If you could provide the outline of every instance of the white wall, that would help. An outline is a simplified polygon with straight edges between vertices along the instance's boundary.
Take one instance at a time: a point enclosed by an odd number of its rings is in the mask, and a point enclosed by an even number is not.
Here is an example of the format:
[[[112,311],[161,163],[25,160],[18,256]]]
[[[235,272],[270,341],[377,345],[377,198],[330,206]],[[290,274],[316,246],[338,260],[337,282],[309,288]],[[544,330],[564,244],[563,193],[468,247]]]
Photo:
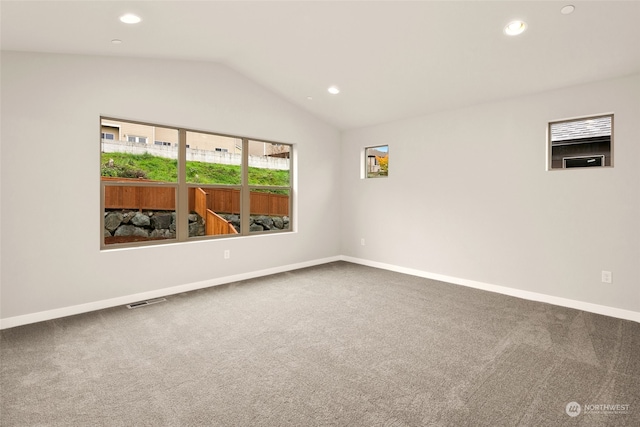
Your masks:
[[[347,132],[343,136],[342,252],[345,256],[456,278],[636,312],[640,312],[640,75],[628,77],[468,108]],[[546,171],[546,128],[548,121],[609,112],[615,113],[614,168],[561,171]],[[389,178],[360,180],[360,157],[362,147],[389,144]],[[601,284],[601,270],[613,271],[613,284]],[[360,246],[360,238],[365,238],[366,246]]]
[[[640,83],[639,75],[432,115],[344,133],[340,147],[340,133],[227,68],[207,63],[3,52],[1,60],[0,254],[0,319],[4,327],[68,313],[67,308],[90,309],[134,295],[161,294],[163,290],[191,284],[195,285],[344,256],[621,309],[640,312]],[[293,143],[298,151],[298,231],[294,233],[106,251],[99,251],[99,115]],[[614,169],[545,171],[546,123],[551,120],[611,112],[615,113]],[[390,178],[360,180],[360,154],[363,146],[390,145]],[[600,282],[600,270],[613,271],[613,284],[605,285]],[[76,225],[71,229],[61,227],[72,216]],[[231,249],[231,260],[223,260],[224,249]],[[334,216],[334,227],[326,226],[326,218]]]
[[[1,317],[5,327],[38,319],[37,313],[65,314],[65,307],[93,308],[96,301],[113,301],[129,295],[153,293],[163,289],[304,263],[339,255],[339,227],[327,227],[326,218],[335,214],[339,191],[339,132],[229,69],[222,66],[207,63],[5,52],[2,56],[1,182]],[[294,144],[298,154],[297,232],[284,234],[167,245],[121,250],[100,251],[99,202],[99,115],[271,140]],[[224,249],[231,249],[231,259],[223,260]]]

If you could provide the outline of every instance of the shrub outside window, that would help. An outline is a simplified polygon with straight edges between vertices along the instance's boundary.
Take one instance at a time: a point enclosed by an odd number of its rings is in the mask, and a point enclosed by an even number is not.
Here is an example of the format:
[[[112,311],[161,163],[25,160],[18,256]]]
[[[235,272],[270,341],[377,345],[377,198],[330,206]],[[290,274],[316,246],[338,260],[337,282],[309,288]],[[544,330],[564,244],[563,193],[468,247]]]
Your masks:
[[[292,193],[291,161],[292,145],[255,140],[239,137],[138,123],[119,119],[101,118],[101,134],[107,129],[119,129],[112,140],[101,139],[101,217],[102,249],[106,248],[220,237],[245,236],[250,234],[284,232],[292,230],[290,218]],[[132,141],[131,134],[139,135]]]

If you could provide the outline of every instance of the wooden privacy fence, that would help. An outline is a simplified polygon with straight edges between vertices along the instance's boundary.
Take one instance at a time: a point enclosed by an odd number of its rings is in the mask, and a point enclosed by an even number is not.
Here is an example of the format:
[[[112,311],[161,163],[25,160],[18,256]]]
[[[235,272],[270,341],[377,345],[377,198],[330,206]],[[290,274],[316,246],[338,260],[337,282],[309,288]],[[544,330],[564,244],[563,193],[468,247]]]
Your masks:
[[[289,215],[289,196],[285,195],[268,193],[250,192],[250,214],[266,215],[287,216]]]
[[[176,192],[174,187],[146,186],[105,186],[105,209],[175,210],[176,204]],[[220,188],[189,188],[189,210],[197,212],[204,217],[201,213],[208,209],[214,212],[240,214],[240,190]],[[250,214],[257,215],[289,216],[289,195],[255,192],[250,192]],[[145,180],[102,177],[102,181],[111,181],[144,183]],[[200,197],[196,197],[196,189],[198,193]],[[196,206],[199,202],[200,206]]]
[[[197,188],[205,194],[207,208],[215,212],[234,214],[240,214],[240,191],[233,189],[225,189]],[[190,189],[190,196],[189,194],[190,206],[192,201],[191,192],[197,189]]]
[[[195,203],[195,197],[193,197],[191,191],[200,190],[207,194],[207,208],[215,212],[236,214],[240,214],[240,190],[234,189],[213,189],[211,188],[199,189],[191,188],[189,197],[190,203],[189,210],[195,210],[195,206],[192,206],[192,199]],[[285,195],[268,193],[250,192],[250,214],[255,215],[264,215],[285,216],[289,216],[289,196]]]
[[[176,192],[174,188],[168,187],[156,187],[118,186],[105,186],[105,209],[128,209],[151,210],[175,210],[176,202]],[[128,181],[140,183],[143,180],[135,179],[126,179],[120,178],[102,177],[102,181]]]

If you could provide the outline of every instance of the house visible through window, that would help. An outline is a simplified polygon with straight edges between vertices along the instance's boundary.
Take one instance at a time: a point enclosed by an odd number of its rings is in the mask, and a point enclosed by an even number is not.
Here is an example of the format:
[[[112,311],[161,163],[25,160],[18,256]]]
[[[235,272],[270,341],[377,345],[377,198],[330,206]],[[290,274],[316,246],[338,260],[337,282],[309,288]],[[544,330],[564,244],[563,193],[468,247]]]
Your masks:
[[[561,169],[595,167],[606,167],[613,166],[613,157],[612,153],[613,143],[613,115],[604,115],[549,123],[549,169]]]
[[[388,144],[383,146],[378,146],[366,148],[365,151],[364,164],[365,168],[365,177],[368,178],[387,177],[389,172],[389,148]]]
[[[101,131],[101,222],[102,248],[219,237],[244,236],[259,233],[271,233],[291,231],[292,191],[291,159],[292,145],[255,140],[245,138],[103,118],[101,124],[102,129],[109,124],[119,128],[123,137],[120,141],[116,136],[106,139]]]

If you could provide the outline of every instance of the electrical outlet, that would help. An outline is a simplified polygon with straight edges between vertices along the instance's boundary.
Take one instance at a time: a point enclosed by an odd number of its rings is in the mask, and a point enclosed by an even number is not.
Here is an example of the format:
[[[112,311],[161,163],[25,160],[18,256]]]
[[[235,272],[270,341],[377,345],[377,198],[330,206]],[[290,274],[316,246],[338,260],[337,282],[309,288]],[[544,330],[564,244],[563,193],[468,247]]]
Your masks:
[[[224,259],[229,259],[230,257],[230,250],[224,250]]]
[[[601,279],[603,283],[612,283],[612,272],[610,271],[604,271],[604,269],[601,273]]]
[[[363,238],[361,238],[361,242],[360,242],[362,246],[365,246],[365,239]]]

